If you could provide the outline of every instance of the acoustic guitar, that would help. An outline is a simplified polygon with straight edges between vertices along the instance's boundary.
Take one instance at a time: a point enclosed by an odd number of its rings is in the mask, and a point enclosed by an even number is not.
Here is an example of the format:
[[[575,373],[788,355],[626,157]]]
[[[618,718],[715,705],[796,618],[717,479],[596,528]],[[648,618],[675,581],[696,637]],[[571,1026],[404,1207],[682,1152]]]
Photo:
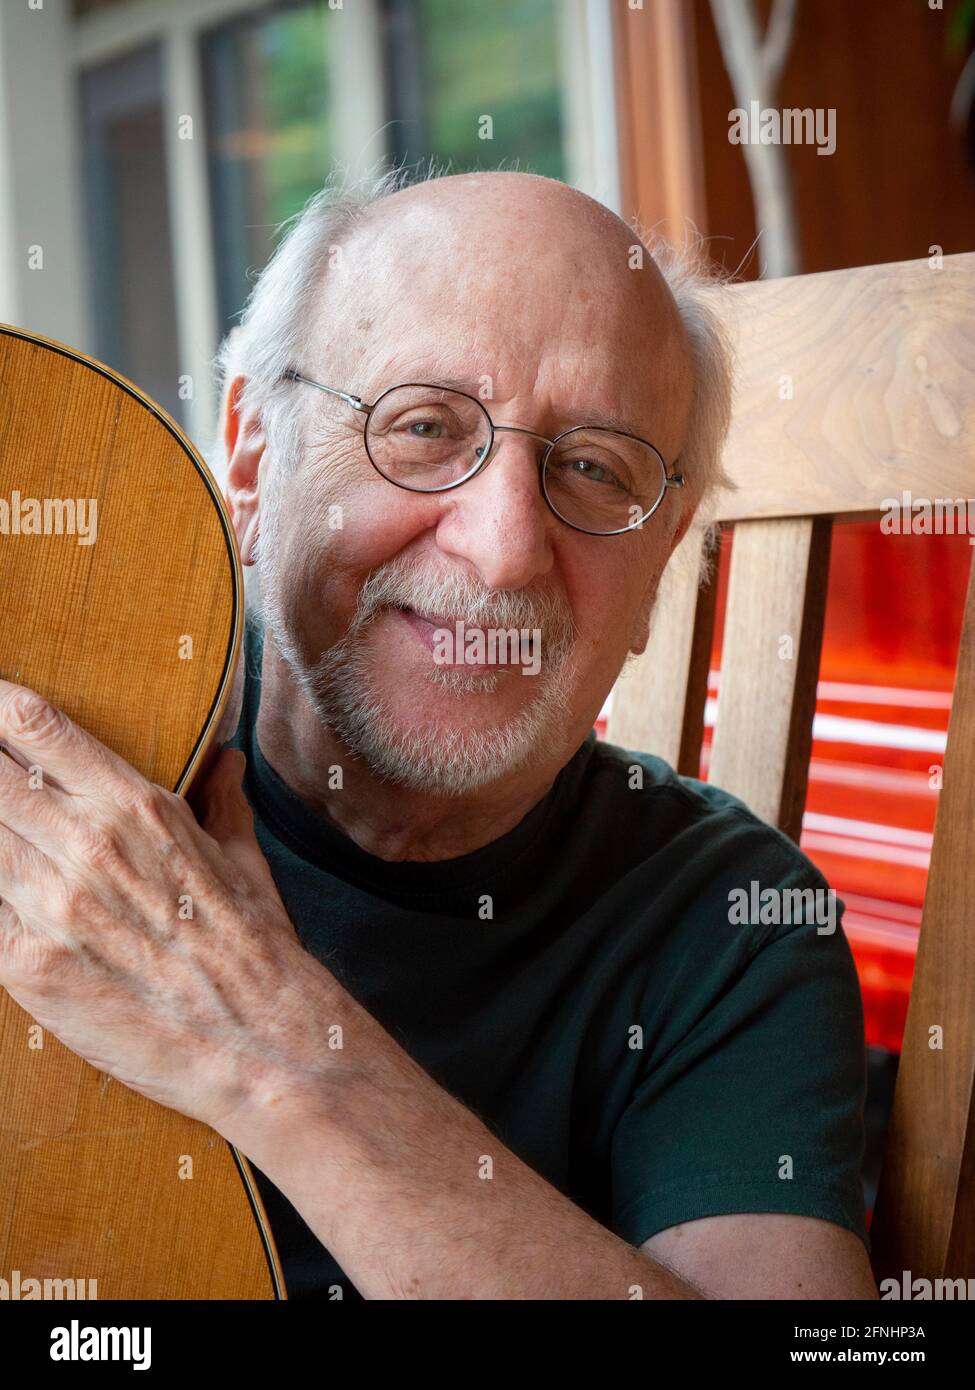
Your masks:
[[[209,753],[231,690],[243,625],[242,577],[235,536],[219,490],[198,453],[171,417],[127,379],[78,351],[18,329],[0,325],[0,677],[35,689],[155,782],[184,796]],[[269,1299],[286,1297],[280,1266],[253,1174],[244,1158],[208,1127],[143,1098],[81,1060],[40,1027],[0,988],[0,1274],[12,1297],[94,1295],[99,1299]]]

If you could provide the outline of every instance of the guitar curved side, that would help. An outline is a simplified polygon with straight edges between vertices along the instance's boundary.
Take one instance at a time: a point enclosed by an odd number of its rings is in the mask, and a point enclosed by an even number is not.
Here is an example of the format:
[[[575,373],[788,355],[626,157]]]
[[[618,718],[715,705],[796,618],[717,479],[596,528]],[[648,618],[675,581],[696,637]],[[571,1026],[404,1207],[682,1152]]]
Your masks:
[[[82,352],[18,328],[0,324],[0,503],[0,636],[0,676],[37,690],[157,783],[184,796],[206,765],[230,693],[241,647],[244,593],[236,539],[222,496],[202,458],[174,420],[129,380]],[[247,1160],[206,1126],[147,1100],[100,1073],[41,1030],[0,990],[0,1278],[96,1281],[98,1298],[285,1298],[284,1280],[266,1213]],[[94,499],[98,534],[89,540],[63,523]]]

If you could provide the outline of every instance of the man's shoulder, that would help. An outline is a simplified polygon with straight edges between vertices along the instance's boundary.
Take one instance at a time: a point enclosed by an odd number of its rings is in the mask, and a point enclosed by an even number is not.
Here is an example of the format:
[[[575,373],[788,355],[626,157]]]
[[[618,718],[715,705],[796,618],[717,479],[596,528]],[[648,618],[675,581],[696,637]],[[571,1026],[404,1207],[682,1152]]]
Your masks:
[[[646,752],[628,749],[604,740],[597,740],[593,754],[599,768],[604,769],[612,776],[625,778],[627,790],[673,797],[683,802],[690,816],[699,817],[734,810],[752,815],[745,803],[730,793],[700,779],[680,774],[661,757]]]
[[[634,850],[654,859],[664,850],[684,860],[705,856],[714,870],[722,861],[734,866],[739,874],[751,864],[758,875],[784,882],[807,882],[812,886],[826,887],[826,882],[819,870],[786,834],[761,819],[738,796],[701,779],[680,774],[660,756],[598,740],[590,763],[590,785],[598,812],[633,841]]]

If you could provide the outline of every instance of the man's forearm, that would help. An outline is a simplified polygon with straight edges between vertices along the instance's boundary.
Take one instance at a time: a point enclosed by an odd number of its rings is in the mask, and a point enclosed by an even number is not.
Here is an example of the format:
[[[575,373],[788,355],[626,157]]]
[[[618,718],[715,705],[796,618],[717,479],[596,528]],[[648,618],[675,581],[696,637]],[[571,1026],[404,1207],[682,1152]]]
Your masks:
[[[495,1299],[697,1299],[699,1291],[596,1222],[504,1146],[476,1116],[429,1077],[323,967],[318,998],[308,1003],[321,1023],[321,1079],[297,1092],[286,1077],[265,1082],[227,1135],[286,1196],[366,1298]],[[329,1052],[328,1029],[341,1024],[343,1048]]]

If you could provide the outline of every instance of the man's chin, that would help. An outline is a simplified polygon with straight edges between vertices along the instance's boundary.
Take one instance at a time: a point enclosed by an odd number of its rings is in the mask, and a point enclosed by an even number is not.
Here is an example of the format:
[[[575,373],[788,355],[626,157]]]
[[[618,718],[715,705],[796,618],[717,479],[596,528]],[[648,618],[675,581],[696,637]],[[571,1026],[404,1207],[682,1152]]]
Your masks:
[[[390,688],[386,680],[363,692],[373,707],[380,707],[394,726],[401,730],[405,740],[429,735],[444,738],[455,744],[472,737],[500,736],[519,727],[547,722],[544,693],[537,685],[530,690],[521,674],[497,670],[478,673],[469,669],[441,668],[435,678],[410,674]]]
[[[518,717],[529,709],[537,699],[537,688],[529,688],[521,676],[508,670],[445,666],[429,670],[406,672],[397,675],[392,689],[386,681],[374,687],[388,706],[397,705],[407,716],[444,714],[451,719],[492,719],[498,723]]]
[[[527,744],[517,748],[506,740],[502,732],[492,729],[477,731],[469,728],[459,734],[455,725],[440,727],[428,724],[420,728],[387,723],[382,726],[374,726],[364,735],[355,740],[356,750],[377,777],[408,789],[432,795],[461,796],[479,791],[515,773],[532,761],[536,750]]]
[[[552,722],[529,709],[514,710],[500,706],[496,696],[472,693],[427,692],[426,699],[410,698],[410,692],[399,691],[391,702],[365,698],[354,713],[346,709],[331,725],[343,740],[381,778],[423,792],[454,796],[475,792],[533,766],[559,757],[563,726],[561,721]]]

